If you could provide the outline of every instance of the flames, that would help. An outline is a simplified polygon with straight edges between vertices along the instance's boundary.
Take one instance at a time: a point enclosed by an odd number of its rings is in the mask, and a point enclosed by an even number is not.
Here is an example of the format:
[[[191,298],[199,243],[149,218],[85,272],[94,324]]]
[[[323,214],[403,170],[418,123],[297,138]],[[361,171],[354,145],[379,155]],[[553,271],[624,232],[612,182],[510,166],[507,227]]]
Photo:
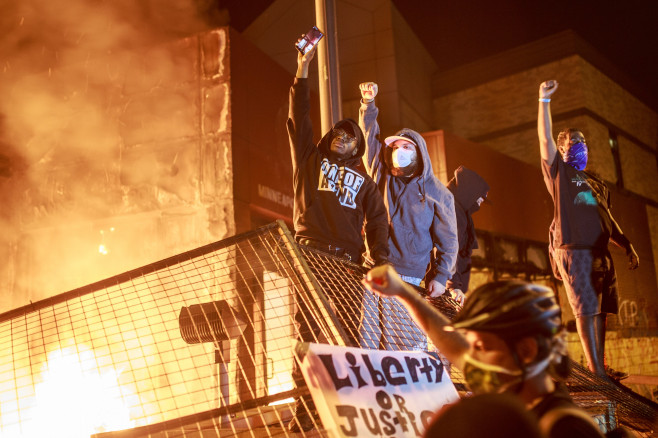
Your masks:
[[[105,237],[106,233],[105,230],[101,229],[100,232],[101,238],[101,242],[99,246],[98,252],[102,255],[106,255],[110,252],[105,241]],[[110,227],[108,231],[108,235],[112,235],[110,234],[114,232],[114,227]]]
[[[70,349],[57,350],[48,354],[47,361],[40,375],[40,383],[35,384],[35,392],[32,405],[28,409],[28,415],[21,414],[25,433],[21,437],[87,438],[92,434],[135,427],[134,422],[130,420],[130,410],[123,401],[127,395],[118,384],[121,371],[110,369],[101,371],[93,352],[89,350],[82,351],[78,344],[76,350]]]

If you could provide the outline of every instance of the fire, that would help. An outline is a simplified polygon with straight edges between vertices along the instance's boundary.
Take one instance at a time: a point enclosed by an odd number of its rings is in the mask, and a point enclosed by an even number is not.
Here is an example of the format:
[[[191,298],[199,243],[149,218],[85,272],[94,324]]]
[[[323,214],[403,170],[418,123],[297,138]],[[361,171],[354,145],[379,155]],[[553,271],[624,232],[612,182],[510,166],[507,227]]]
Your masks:
[[[268,345],[277,345],[280,339],[291,339],[293,332],[289,314],[281,314],[280,309],[286,309],[290,307],[289,298],[291,294],[288,288],[282,289],[281,285],[289,285],[288,280],[273,272],[269,271],[264,274],[266,295],[265,318],[267,326],[266,335]],[[278,348],[274,348],[267,354],[271,361],[268,365],[268,376],[267,385],[269,394],[275,394],[294,389],[294,384],[292,377],[292,358],[290,354],[290,349],[280,344]],[[295,400],[291,398],[271,403],[270,406],[289,403]]]
[[[24,437],[37,437],[88,438],[91,434],[134,427],[134,421],[130,420],[129,409],[124,403],[122,397],[128,395],[119,387],[118,380],[121,371],[109,370],[101,373],[97,366],[98,362],[91,351],[84,351],[78,346],[77,351],[59,350],[51,352],[48,356],[46,368],[41,374],[41,383],[35,385],[35,399],[30,414],[31,419],[25,430]]]
[[[276,394],[291,390],[295,388],[292,378],[292,360],[290,357],[287,361],[284,359],[279,359],[278,362],[279,366],[275,366],[273,360],[271,363],[271,370],[268,371],[272,374],[268,378],[268,394]],[[295,402],[293,397],[269,403],[269,406],[272,406],[286,404]]]
[[[105,242],[105,230],[100,230],[101,239],[101,243],[99,246],[98,252],[102,255],[106,255],[110,252]],[[115,227],[110,227],[109,229],[109,233],[110,235],[115,231]]]

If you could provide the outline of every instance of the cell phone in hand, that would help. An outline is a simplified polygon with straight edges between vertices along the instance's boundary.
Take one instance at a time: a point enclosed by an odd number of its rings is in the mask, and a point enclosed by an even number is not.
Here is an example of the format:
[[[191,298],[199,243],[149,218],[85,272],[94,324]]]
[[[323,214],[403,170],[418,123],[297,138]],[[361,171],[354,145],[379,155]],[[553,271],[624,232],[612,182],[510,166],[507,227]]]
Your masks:
[[[320,40],[324,36],[323,32],[319,30],[315,25],[294,45],[302,54],[308,53]]]

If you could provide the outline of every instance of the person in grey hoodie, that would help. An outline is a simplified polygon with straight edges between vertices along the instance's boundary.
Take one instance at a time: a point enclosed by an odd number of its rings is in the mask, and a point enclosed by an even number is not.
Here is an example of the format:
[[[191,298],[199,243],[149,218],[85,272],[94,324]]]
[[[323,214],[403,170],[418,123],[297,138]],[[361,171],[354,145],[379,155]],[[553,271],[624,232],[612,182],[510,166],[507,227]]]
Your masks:
[[[446,284],[454,272],[458,249],[457,228],[453,195],[434,175],[425,139],[417,132],[405,127],[393,136],[387,137],[382,145],[379,139],[380,130],[377,122],[378,110],[374,102],[379,87],[374,82],[360,83],[362,99],[359,114],[359,124],[366,137],[366,151],[363,158],[366,171],[374,180],[383,196],[389,219],[389,261],[401,275],[404,281],[419,286],[427,271],[434,248],[436,248],[437,260],[433,277],[426,280],[425,287],[432,297],[441,296],[446,291]],[[362,337],[365,347],[401,350],[412,349],[424,349],[426,345],[425,337],[404,308],[393,302],[380,302],[378,296],[367,296],[364,320],[362,324]],[[374,319],[378,316],[378,324],[374,324]]]

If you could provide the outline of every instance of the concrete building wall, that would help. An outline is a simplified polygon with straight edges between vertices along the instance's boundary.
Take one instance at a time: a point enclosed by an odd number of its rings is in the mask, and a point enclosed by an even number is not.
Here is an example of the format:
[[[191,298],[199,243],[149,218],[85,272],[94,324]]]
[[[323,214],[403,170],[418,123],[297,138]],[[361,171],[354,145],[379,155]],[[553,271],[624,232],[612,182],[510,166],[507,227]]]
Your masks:
[[[4,205],[0,276],[0,312],[51,296],[220,239],[235,233],[231,132],[229,44],[228,29],[219,29],[170,43],[143,49],[129,56],[106,56],[31,77],[23,86],[33,93],[31,103],[35,105],[43,99],[51,99],[50,111],[39,116],[39,122],[47,124],[47,129],[27,135],[16,146],[36,154],[36,160],[24,162],[14,156],[14,174],[0,180]],[[8,117],[8,125],[16,129],[14,114]]]
[[[284,69],[268,57],[259,49],[231,28],[230,35],[232,132],[231,137],[234,179],[234,201],[237,233],[244,232],[278,219],[285,219],[291,228],[293,212],[293,171],[286,125],[288,114],[288,98],[294,75]],[[320,114],[317,104],[317,96],[312,95],[311,117],[315,128],[315,139],[320,140]]]
[[[444,160],[447,171],[445,183],[454,176],[454,170],[463,165],[476,172],[490,185],[489,198],[493,203],[485,203],[473,217],[477,229],[501,233],[502,234],[540,242],[546,240],[553,210],[552,201],[544,185],[541,174],[537,172],[536,167],[477,143],[466,140],[453,134],[441,130],[423,134],[429,144],[441,143],[444,151]]]
[[[360,93],[358,87],[359,83],[368,81],[377,82],[380,91],[376,102],[381,109],[379,122],[383,133],[393,132],[405,127],[412,127],[420,132],[432,129],[432,117],[431,80],[437,66],[390,0],[337,0],[336,5],[336,16],[343,117],[358,118]],[[245,37],[293,75],[296,69],[296,52],[292,44],[315,23],[314,2],[299,0],[277,0],[242,33]],[[312,84],[317,82],[317,65],[314,61],[311,67]]]

